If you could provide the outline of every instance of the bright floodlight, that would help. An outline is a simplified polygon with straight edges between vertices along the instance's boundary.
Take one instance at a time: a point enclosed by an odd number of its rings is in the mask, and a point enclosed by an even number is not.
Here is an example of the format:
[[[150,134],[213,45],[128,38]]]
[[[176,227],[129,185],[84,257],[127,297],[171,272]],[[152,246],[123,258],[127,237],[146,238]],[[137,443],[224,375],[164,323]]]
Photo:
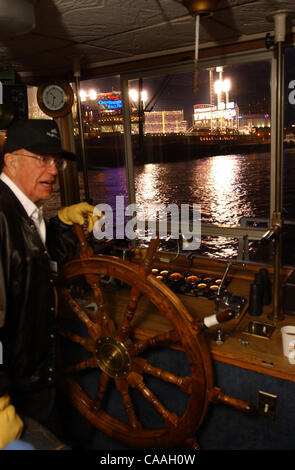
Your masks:
[[[132,101],[137,102],[138,102],[139,96],[139,94],[137,90],[135,89],[130,89],[129,92],[129,96]],[[142,90],[141,93],[141,101],[145,102],[146,100],[147,102],[147,94],[146,90]]]
[[[97,92],[94,90],[90,90],[89,93],[89,97],[91,100],[95,100],[97,97]]]
[[[228,92],[229,91],[231,87],[231,83],[229,79],[224,79],[226,80],[223,80],[222,84],[222,88],[224,92]]]
[[[138,93],[136,89],[130,89],[129,91],[129,95],[132,101],[134,101],[134,102],[138,101]]]
[[[87,97],[86,92],[87,91],[82,90],[80,92],[80,97],[81,101],[86,101],[86,95]]]
[[[145,90],[144,89],[141,93],[141,98],[143,102],[146,102],[147,100],[147,91]]]
[[[214,89],[216,94],[219,94],[222,90],[222,82],[219,80],[215,82],[214,85]]]

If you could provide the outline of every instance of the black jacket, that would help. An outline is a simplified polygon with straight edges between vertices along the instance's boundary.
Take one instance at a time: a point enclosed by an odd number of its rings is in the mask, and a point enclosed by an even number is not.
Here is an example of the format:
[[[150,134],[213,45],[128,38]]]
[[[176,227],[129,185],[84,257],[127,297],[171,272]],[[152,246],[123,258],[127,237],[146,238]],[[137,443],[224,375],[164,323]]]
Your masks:
[[[25,393],[37,392],[49,386],[54,384],[55,372],[55,346],[56,300],[54,286],[54,275],[51,271],[50,264],[50,259],[54,259],[61,264],[75,256],[77,249],[77,241],[71,226],[64,225],[57,217],[51,219],[47,225],[47,249],[44,247],[34,223],[28,216],[22,205],[5,183],[0,180],[0,339],[3,349],[3,363],[0,367],[0,396],[8,392],[12,397]]]

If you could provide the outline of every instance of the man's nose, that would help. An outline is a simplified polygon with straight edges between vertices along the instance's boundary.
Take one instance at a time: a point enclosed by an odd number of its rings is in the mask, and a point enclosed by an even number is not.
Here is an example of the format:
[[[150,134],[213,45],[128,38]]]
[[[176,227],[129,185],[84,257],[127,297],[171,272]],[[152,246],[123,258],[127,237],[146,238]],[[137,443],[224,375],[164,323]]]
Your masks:
[[[47,171],[51,174],[56,175],[58,174],[58,170],[56,164],[56,162],[52,163],[47,169]]]

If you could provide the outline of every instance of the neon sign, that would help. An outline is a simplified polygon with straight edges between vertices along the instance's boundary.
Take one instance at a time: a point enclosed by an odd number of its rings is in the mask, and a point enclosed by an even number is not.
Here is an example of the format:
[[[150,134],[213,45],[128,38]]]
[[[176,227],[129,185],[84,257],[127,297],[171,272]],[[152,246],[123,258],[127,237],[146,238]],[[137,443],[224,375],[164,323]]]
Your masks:
[[[115,92],[111,92],[109,93],[103,93],[98,96],[98,104],[105,107],[105,108],[109,110],[122,108],[123,106],[122,100],[120,94],[114,93]]]
[[[122,100],[121,100],[117,98],[116,97],[116,101],[112,100],[113,99],[99,100],[98,103],[99,105],[106,106],[108,110],[109,109],[116,109],[121,108],[123,107]]]

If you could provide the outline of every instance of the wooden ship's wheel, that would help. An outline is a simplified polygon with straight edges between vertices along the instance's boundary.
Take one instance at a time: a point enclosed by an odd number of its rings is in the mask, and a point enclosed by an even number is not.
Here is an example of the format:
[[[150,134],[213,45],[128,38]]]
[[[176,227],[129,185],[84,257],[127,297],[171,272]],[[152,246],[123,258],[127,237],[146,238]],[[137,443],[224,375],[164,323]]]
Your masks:
[[[64,324],[59,329],[60,335],[82,350],[83,354],[70,365],[64,363],[59,381],[60,387],[80,413],[94,426],[110,437],[123,443],[129,448],[150,449],[163,449],[186,446],[198,449],[195,435],[206,413],[209,403],[227,403],[247,413],[253,411],[250,403],[226,395],[214,385],[211,358],[202,330],[202,325],[195,322],[178,297],[160,281],[150,274],[152,260],[159,241],[152,239],[143,264],[139,266],[112,256],[95,255],[85,242],[83,231],[76,228],[81,245],[80,258],[67,263],[64,267],[59,280],[60,315],[62,320],[74,316],[85,331],[68,329]],[[149,326],[145,332],[142,324],[150,312],[153,316],[151,324],[157,323],[161,325],[161,332]],[[91,393],[86,389],[91,381],[92,387]],[[175,359],[173,354],[181,354],[181,359]],[[164,362],[157,362],[157,358],[165,357]],[[119,304],[120,315],[115,312]],[[168,401],[168,396],[172,397],[172,405]],[[89,382],[87,378],[88,373],[92,376]]]

